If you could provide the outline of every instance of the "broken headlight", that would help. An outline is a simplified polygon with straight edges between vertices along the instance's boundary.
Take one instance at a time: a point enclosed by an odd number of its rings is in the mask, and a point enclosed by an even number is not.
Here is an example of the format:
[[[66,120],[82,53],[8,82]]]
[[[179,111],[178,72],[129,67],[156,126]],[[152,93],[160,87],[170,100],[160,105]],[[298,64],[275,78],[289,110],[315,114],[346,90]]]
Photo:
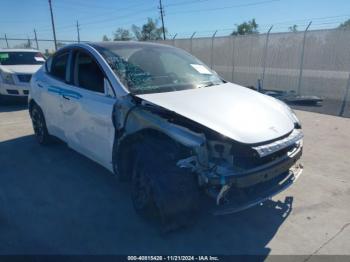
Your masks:
[[[287,104],[280,100],[276,99],[274,100],[278,102],[286,109],[286,110],[289,114],[291,119],[293,120],[295,127],[295,128],[299,129],[301,128],[301,124],[298,118],[294,112]]]
[[[295,124],[295,128],[299,129],[301,128],[301,124],[299,120],[293,110],[288,106],[287,106],[289,110]]]

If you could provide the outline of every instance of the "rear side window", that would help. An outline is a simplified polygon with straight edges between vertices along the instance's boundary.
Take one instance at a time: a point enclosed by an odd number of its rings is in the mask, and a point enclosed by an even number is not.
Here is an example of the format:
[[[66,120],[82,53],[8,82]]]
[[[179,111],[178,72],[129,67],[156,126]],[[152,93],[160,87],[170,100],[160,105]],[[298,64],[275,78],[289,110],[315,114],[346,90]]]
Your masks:
[[[51,66],[50,74],[55,77],[63,81],[67,80],[66,79],[66,69],[68,61],[69,54],[67,53],[62,53],[64,54],[59,54],[56,56],[54,56],[52,61]]]
[[[104,93],[104,75],[100,68],[94,59],[88,54],[84,52],[77,52],[75,56],[74,75],[74,85],[94,92]]]

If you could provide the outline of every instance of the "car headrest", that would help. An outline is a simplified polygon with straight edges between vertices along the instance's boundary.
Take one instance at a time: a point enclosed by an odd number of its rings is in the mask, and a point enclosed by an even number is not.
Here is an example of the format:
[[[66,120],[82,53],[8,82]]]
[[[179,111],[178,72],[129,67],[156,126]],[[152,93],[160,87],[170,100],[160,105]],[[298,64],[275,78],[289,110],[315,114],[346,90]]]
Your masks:
[[[150,74],[155,76],[160,75],[164,75],[164,69],[159,53],[152,50],[142,49],[133,54],[129,57],[128,62],[140,68],[144,71],[150,73]]]

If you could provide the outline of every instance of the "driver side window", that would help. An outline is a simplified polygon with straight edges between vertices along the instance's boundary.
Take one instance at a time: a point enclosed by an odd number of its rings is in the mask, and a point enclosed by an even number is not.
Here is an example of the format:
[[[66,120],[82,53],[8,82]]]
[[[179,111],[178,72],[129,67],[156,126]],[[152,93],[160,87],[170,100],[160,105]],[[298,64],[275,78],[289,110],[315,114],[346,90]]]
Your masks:
[[[73,81],[75,86],[92,91],[100,93],[104,93],[104,75],[97,63],[90,55],[86,53],[81,51],[76,51],[74,58],[74,68]]]
[[[67,66],[68,62],[69,52],[63,52],[65,53],[55,55],[52,59],[52,61],[50,65],[50,74],[59,80],[66,82],[66,74]]]

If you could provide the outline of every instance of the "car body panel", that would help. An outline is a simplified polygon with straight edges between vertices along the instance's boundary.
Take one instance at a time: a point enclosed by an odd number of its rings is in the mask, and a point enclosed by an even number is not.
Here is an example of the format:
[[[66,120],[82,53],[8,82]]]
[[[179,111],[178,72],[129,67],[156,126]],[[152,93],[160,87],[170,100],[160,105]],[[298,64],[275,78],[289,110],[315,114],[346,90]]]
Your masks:
[[[45,72],[44,67],[36,73],[31,82],[31,97],[35,97],[35,101],[40,105],[45,116],[46,123],[49,133],[65,141],[66,138],[63,126],[63,117],[61,113],[62,109],[62,98],[60,93],[55,91],[58,88],[63,88],[67,86],[67,84],[63,82],[56,79]]]
[[[70,147],[94,160],[111,170],[112,170],[112,153],[115,129],[113,125],[112,114],[115,102],[114,98],[104,96],[103,94],[100,94],[73,86],[66,86],[64,90],[59,90],[61,97],[62,125],[67,142]]]
[[[189,90],[154,94],[138,95],[138,97],[157,105],[177,113],[234,140],[242,143],[251,144],[259,143],[275,139],[284,136],[293,130],[294,126],[293,121],[284,107],[278,102],[266,96],[259,93],[231,83],[227,83],[219,86],[215,86]]]
[[[115,130],[112,119],[112,114],[116,100],[115,98],[106,96],[103,94],[87,90],[62,81],[52,76],[47,72],[44,66],[33,77],[30,99],[34,98],[36,102],[40,105],[45,116],[48,132],[66,142],[68,146],[102,165],[113,172],[112,163],[112,154]],[[70,67],[67,67],[66,73],[68,74]],[[68,63],[72,62],[69,59]]]

